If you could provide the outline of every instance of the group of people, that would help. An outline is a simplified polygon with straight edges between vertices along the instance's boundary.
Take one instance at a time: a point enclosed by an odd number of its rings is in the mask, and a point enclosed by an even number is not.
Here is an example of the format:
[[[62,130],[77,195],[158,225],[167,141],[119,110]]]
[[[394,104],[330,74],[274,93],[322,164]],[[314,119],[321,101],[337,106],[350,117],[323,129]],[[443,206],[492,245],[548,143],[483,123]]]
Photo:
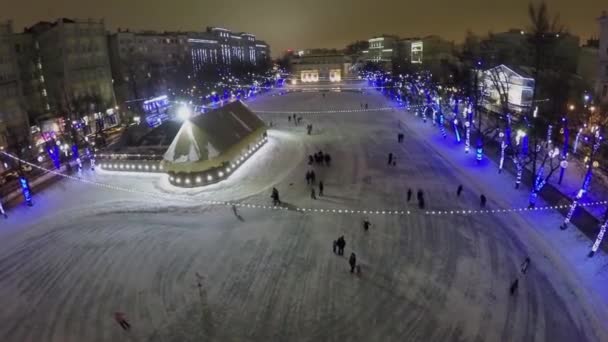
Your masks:
[[[331,162],[331,158],[330,154],[319,151],[313,155],[309,155],[308,160],[309,158],[309,163],[307,164],[311,165],[314,163],[322,165],[323,165],[324,162],[329,167]]]
[[[484,209],[487,203],[487,199],[485,195],[481,193],[480,198],[480,207]],[[457,195],[459,198],[463,190],[463,185],[459,185],[457,189]]]
[[[398,133],[398,143],[402,143],[404,139],[404,134],[402,133]]]
[[[344,254],[344,250],[346,243],[344,237],[345,236],[340,236],[338,239],[333,241],[333,252],[339,256],[343,256]],[[357,272],[357,274],[360,274],[361,269],[359,265],[357,265],[357,260],[356,255],[353,251],[349,258],[350,272],[352,273]]]
[[[417,197],[418,203],[420,209],[424,209],[425,205],[424,195],[423,191],[419,189],[417,193]],[[407,195],[407,200],[408,204],[411,199],[413,192],[411,188],[408,188]]]
[[[301,123],[302,117],[295,114],[288,116],[288,120],[290,123],[293,119],[294,125],[299,125]],[[312,130],[312,127],[311,128]]]

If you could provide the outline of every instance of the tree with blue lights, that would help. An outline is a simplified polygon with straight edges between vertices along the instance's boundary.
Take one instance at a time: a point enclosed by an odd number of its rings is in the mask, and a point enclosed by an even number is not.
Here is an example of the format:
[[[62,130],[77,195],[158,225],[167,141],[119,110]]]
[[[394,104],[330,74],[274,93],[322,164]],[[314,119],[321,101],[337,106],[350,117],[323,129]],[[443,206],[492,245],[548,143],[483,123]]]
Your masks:
[[[593,168],[598,166],[598,163],[596,159],[597,154],[601,146],[603,139],[600,132],[600,128],[595,128],[592,132],[592,146],[591,150],[590,155],[585,158],[585,165],[587,169],[582,185],[572,202],[568,213],[563,223],[560,227],[563,230],[567,229],[568,225],[570,222],[574,213],[577,208],[580,201],[589,189],[590,184],[593,173]]]

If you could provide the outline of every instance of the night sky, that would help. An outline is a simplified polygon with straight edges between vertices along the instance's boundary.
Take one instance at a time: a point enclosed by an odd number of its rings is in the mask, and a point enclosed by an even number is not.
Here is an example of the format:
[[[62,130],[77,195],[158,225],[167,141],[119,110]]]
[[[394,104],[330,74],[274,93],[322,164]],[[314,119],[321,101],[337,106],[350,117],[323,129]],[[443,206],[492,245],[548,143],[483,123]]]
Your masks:
[[[460,41],[468,28],[477,33],[497,32],[512,28],[524,27],[528,24],[527,9],[528,0],[300,0],[296,1],[282,0],[0,0],[0,20],[13,19],[17,31],[40,20],[53,20],[60,17],[91,18],[105,18],[107,27],[113,31],[119,28],[162,30],[202,30],[207,26],[221,26],[237,31],[245,31],[253,33],[270,43],[274,57],[287,48],[299,49],[317,47],[331,47],[342,48],[349,42],[384,33],[394,33],[405,37],[437,34],[451,40]],[[584,40],[597,34],[597,18],[603,9],[608,10],[608,0],[548,0],[552,12],[559,12],[566,27]]]

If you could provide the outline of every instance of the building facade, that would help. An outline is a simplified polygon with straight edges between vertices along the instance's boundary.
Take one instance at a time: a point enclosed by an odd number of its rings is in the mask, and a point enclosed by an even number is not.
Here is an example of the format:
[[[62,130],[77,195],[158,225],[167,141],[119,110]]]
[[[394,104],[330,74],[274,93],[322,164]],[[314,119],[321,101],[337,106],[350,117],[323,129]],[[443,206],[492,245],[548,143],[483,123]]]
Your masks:
[[[108,36],[109,53],[113,80],[117,98],[121,103],[130,100],[149,98],[161,94],[167,94],[172,89],[176,87],[180,78],[187,78],[190,70],[190,51],[187,35],[182,33],[161,33],[149,31],[141,32],[119,31]]]
[[[0,148],[12,148],[21,145],[27,146],[29,135],[30,137],[28,116],[25,108],[25,103],[22,92],[18,59],[14,46],[14,34],[11,21],[4,23],[0,23]]]
[[[116,107],[116,101],[114,93],[105,25],[103,21],[83,20],[74,20],[62,18],[53,23],[45,22],[38,23],[25,31],[33,36],[40,58],[42,74],[46,87],[50,109],[70,120],[78,120],[82,118],[85,132],[93,132],[106,124],[113,125],[117,123]]]
[[[150,31],[138,32],[122,31],[109,35],[108,42],[115,89],[120,102],[151,98],[176,92],[205,69],[232,68],[238,65],[253,66],[263,65],[269,61],[270,53],[269,46],[263,41],[257,40],[255,35],[248,33],[235,33],[225,28],[210,27],[204,32],[158,32]]]
[[[329,82],[339,82],[351,76],[352,62],[345,54],[334,53],[332,54],[305,54],[293,58],[291,62],[291,70],[293,75],[292,82],[294,84],[299,82],[304,83]]]
[[[598,18],[600,28],[598,56],[598,65],[596,91],[602,104],[608,104],[608,14],[605,10],[599,19]]]

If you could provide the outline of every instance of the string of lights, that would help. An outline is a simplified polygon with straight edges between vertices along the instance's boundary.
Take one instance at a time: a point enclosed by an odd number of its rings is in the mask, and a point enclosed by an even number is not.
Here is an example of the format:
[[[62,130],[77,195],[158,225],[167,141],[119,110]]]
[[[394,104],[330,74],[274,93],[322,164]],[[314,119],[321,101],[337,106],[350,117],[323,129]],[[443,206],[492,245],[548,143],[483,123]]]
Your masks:
[[[259,114],[294,114],[298,115],[317,114],[330,114],[347,113],[366,112],[387,111],[391,111],[403,109],[406,109],[406,107],[377,107],[379,108],[357,109],[353,109],[345,110],[347,109],[335,110],[313,111],[275,111],[257,110],[253,110]],[[408,106],[407,109],[410,109],[426,107],[425,105]]]
[[[178,200],[188,203],[215,206],[237,207],[277,211],[282,210],[282,211],[291,210],[304,213],[313,213],[346,215],[351,214],[374,215],[395,215],[402,216],[416,214],[414,215],[436,216],[459,215],[478,215],[533,212],[552,210],[566,209],[570,205],[542,206],[530,208],[526,207],[472,210],[462,209],[434,210],[424,210],[364,209],[350,209],[318,208],[296,207],[292,209],[286,207],[252,203],[246,203],[234,201],[219,201],[203,200],[177,194],[165,194],[132,189],[127,188],[81,178],[65,174],[55,170],[51,170],[29,162],[1,150],[0,154],[12,159],[49,173],[71,180],[81,182],[86,184],[117,191],[142,195],[148,198],[153,198],[165,200]],[[579,206],[587,207],[608,205],[608,201],[595,201],[597,202],[579,203]]]

